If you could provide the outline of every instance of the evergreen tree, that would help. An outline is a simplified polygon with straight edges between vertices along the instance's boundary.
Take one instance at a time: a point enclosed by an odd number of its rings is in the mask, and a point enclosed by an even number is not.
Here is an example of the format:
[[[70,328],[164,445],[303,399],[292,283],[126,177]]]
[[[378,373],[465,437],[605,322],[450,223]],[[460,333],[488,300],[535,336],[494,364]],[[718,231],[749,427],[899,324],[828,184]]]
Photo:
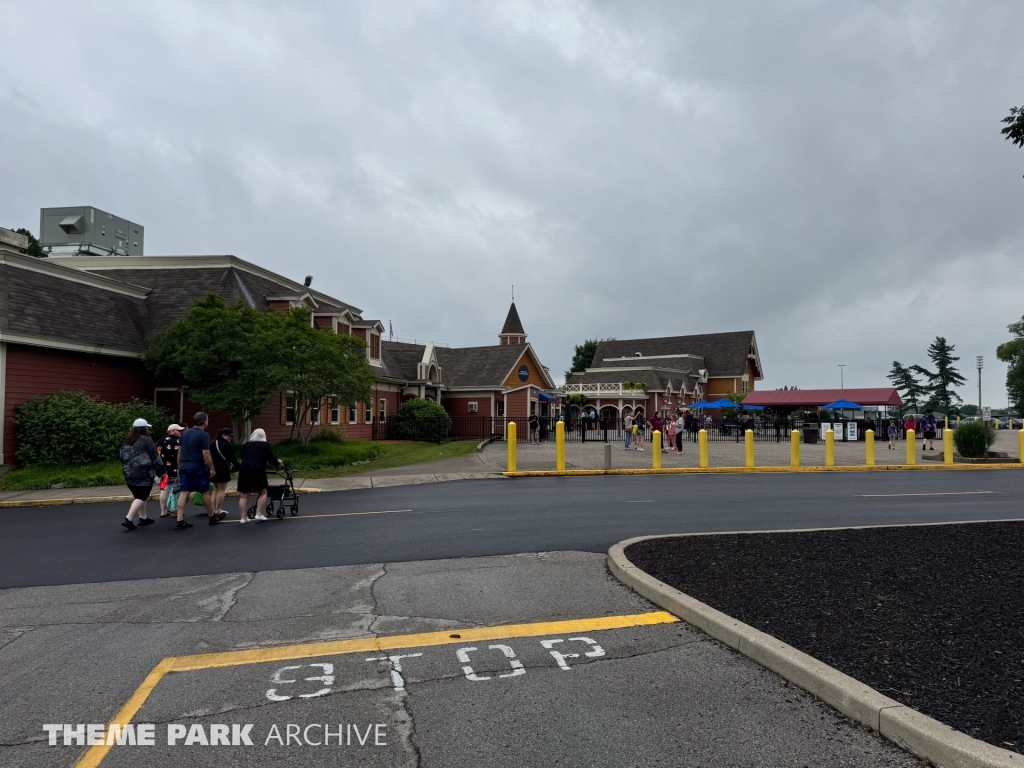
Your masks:
[[[897,389],[905,404],[910,407],[912,411],[918,411],[920,403],[928,394],[928,388],[921,383],[914,375],[914,371],[918,366],[905,366],[894,360],[892,368],[887,377]]]
[[[588,339],[581,345],[576,345],[570,369],[565,375],[566,383],[570,380],[573,372],[583,372],[592,365],[594,356],[598,345],[600,341],[610,341],[615,339]]]
[[[927,410],[939,410],[953,416],[958,413],[962,400],[952,387],[965,385],[966,380],[954,365],[960,358],[953,355],[956,346],[949,344],[945,337],[938,336],[928,349],[928,356],[935,367],[934,373],[919,366],[912,367],[928,379],[928,388],[931,395],[926,406]]]

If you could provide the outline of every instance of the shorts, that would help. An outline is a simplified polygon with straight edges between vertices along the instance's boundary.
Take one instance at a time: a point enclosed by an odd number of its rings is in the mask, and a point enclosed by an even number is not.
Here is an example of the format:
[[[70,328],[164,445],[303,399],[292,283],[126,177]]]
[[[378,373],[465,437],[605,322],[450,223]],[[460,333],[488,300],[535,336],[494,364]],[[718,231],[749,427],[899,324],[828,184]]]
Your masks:
[[[152,490],[152,482],[148,485],[136,485],[128,484],[127,487],[131,492],[135,500],[147,500],[151,494]]]
[[[179,475],[180,489],[182,493],[188,493],[193,492],[206,493],[210,487],[210,480],[207,467],[203,466],[195,468],[179,468]]]
[[[936,435],[935,431],[925,431],[923,437],[928,440],[934,440]]]
[[[230,482],[231,478],[231,473],[229,468],[223,471],[219,471],[211,478],[211,482],[216,483],[226,483]]]

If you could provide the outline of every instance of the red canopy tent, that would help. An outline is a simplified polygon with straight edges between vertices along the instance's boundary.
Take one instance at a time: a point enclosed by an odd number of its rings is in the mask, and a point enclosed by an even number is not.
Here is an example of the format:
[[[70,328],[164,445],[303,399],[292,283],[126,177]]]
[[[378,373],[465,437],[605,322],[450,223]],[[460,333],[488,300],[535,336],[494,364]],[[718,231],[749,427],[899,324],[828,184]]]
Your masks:
[[[743,405],[756,405],[770,407],[819,407],[843,399],[865,406],[886,406],[901,407],[903,403],[896,388],[875,388],[784,390],[760,390],[749,393],[743,400]]]

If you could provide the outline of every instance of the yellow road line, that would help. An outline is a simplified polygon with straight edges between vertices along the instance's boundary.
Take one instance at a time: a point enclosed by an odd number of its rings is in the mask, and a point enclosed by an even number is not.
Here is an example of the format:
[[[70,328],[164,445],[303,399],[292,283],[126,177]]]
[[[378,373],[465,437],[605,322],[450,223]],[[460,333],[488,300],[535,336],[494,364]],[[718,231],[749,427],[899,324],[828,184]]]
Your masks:
[[[994,491],[967,491],[965,492],[937,492],[909,493],[887,494],[863,494],[860,496],[866,498],[881,497],[902,497],[925,496],[971,495],[990,494]]]
[[[159,662],[109,724],[127,725],[138,712],[162,678],[171,673],[231,667],[270,662],[346,654],[486,641],[520,637],[531,637],[626,628],[679,622],[677,617],[665,611],[638,614],[474,628],[370,638],[353,639],[166,658]],[[77,764],[75,768],[97,768],[113,745],[95,745],[89,749]]]
[[[342,513],[336,513],[313,515],[303,515],[295,516],[287,515],[280,520],[292,519],[299,520],[303,519],[322,518],[345,516],[376,515],[384,514],[412,512],[414,510],[408,509],[403,510],[392,510]],[[232,520],[231,522],[239,523],[239,520]],[[269,521],[275,518],[268,518]]]

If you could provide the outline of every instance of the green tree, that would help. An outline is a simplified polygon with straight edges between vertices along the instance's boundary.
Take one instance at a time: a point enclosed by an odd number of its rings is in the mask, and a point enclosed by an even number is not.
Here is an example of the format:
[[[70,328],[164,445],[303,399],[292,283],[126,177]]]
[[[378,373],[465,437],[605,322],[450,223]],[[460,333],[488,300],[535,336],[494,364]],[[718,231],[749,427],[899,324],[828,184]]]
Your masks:
[[[280,323],[240,302],[228,307],[220,296],[212,294],[194,303],[185,317],[151,339],[144,361],[155,376],[181,382],[184,391],[208,411],[225,411],[231,419],[236,434],[241,434],[245,423],[259,415],[272,395],[283,387],[287,374]]]
[[[19,228],[14,231],[27,237],[29,242],[28,248],[26,250],[27,255],[39,258],[43,258],[46,255],[43,250],[38,239],[27,228]]]
[[[905,404],[909,406],[912,411],[918,411],[921,403],[928,393],[928,389],[914,375],[917,366],[905,366],[894,360],[892,368],[887,377],[897,389]]]
[[[997,359],[1008,364],[1006,384],[1010,400],[1019,411],[1024,405],[1024,317],[1020,320],[1009,325],[1008,330],[1014,336],[1011,340],[999,345],[996,351]]]
[[[913,369],[928,379],[928,388],[930,396],[925,406],[927,410],[939,410],[950,415],[956,415],[963,401],[952,387],[965,385],[966,380],[954,365],[960,358],[953,355],[956,346],[949,344],[945,337],[938,336],[928,349],[927,353],[935,368],[934,372],[919,366],[913,366]]]
[[[575,345],[574,354],[571,364],[570,370],[566,372],[565,377],[566,381],[568,382],[573,372],[582,372],[591,367],[598,344],[602,341],[611,341],[615,339],[609,338],[605,339],[588,339],[581,345]]]
[[[1011,107],[1009,115],[1001,121],[1006,126],[1001,129],[1001,133],[1005,139],[1020,147],[1024,147],[1024,107]]]
[[[277,329],[273,337],[281,343],[280,357],[284,371],[281,384],[278,388],[287,390],[294,403],[293,430],[297,431],[303,445],[308,445],[317,419],[313,415],[332,400],[340,407],[354,407],[357,402],[371,403],[375,375],[366,359],[364,341],[354,336],[336,334],[327,329],[312,328],[311,311],[306,308],[293,308],[287,313],[272,313],[266,316]]]

